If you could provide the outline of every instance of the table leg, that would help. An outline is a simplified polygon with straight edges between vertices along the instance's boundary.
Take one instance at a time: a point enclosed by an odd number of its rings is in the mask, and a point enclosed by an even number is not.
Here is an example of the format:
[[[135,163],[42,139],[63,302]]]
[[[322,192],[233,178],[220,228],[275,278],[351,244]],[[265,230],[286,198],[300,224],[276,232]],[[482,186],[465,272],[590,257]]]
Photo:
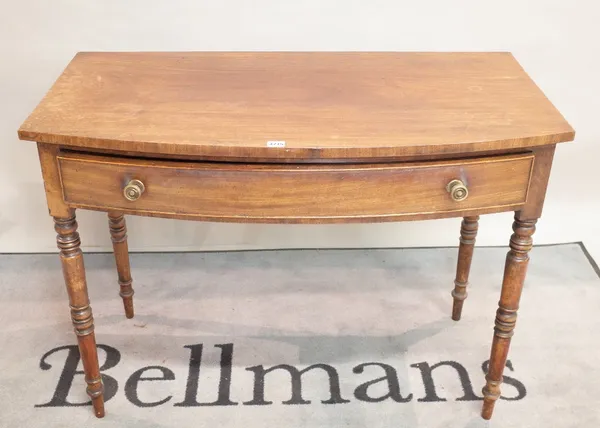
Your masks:
[[[535,231],[535,224],[537,219],[530,220],[520,219],[517,212],[513,226],[513,234],[510,240],[510,249],[507,255],[499,307],[497,311],[488,373],[486,377],[487,384],[483,389],[484,400],[482,412],[482,416],[485,420],[491,418],[496,400],[501,396],[500,386],[512,336],[514,332],[517,316],[517,311],[529,260],[528,253],[532,247],[532,236]]]
[[[478,227],[479,216],[464,217],[461,226],[461,232],[456,273],[455,286],[452,292],[453,302],[452,319],[456,321],[460,320],[464,301],[467,296],[467,292],[468,280],[471,264]]]
[[[74,209],[70,217],[62,218],[54,217],[55,227],[57,234],[57,245],[60,251],[60,255],[65,282],[69,298],[72,322],[77,336],[79,349],[83,364],[87,386],[87,393],[92,400],[95,415],[100,418],[104,416],[104,409],[103,386],[100,373],[94,331],[94,323],[88,295],[83,256],[80,246],[80,241]]]
[[[120,287],[120,295],[123,301],[125,313],[127,318],[133,318],[134,314],[133,299],[134,291],[132,287],[132,282],[127,237],[126,222],[123,214],[116,212],[108,212],[109,226],[114,252],[118,276],[118,280]]]

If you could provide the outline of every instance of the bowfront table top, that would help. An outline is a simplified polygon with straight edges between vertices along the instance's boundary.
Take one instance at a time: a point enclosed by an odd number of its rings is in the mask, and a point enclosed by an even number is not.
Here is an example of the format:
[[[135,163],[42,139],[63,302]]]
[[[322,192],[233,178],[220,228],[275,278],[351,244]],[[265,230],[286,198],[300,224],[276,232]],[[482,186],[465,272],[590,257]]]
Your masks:
[[[87,390],[98,418],[104,416],[103,387],[99,370],[93,322],[75,213],[76,208],[107,211],[125,314],[130,319],[135,313],[124,214],[213,221],[285,223],[330,223],[427,219],[462,216],[456,276],[453,288],[452,319],[461,319],[480,214],[514,210],[515,216],[495,324],[489,369],[486,379],[482,416],[488,420],[500,395],[500,385],[513,331],[537,219],[541,216],[556,143],[573,140],[574,131],[509,53],[353,53],[349,52],[179,53],[97,53],[78,53],[19,130],[19,138],[37,142],[49,213],[54,219],[72,319],[86,373]]]
[[[509,53],[306,53],[302,52],[233,53],[78,53],[40,104],[18,131],[22,139],[77,147],[200,157],[258,159],[364,159],[443,154],[534,147],[573,139],[573,130]],[[285,147],[276,149],[267,146],[267,141],[285,141]]]

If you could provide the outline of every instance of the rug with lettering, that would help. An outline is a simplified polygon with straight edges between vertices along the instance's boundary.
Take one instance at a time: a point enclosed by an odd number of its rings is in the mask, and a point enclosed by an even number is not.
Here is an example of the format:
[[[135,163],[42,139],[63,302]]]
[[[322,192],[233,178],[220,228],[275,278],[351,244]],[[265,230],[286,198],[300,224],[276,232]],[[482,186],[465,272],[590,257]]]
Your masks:
[[[123,315],[112,254],[86,254],[88,280],[106,393],[106,418],[95,420],[86,398],[80,360],[69,318],[67,299],[57,255],[0,255],[0,427],[286,427],[543,427],[591,427],[600,425],[600,280],[596,266],[580,244],[534,247],[531,262],[500,400],[491,423],[479,419],[481,397],[506,248],[476,248],[469,291],[460,323],[449,319],[457,249],[301,250],[212,253],[133,254],[131,258],[135,292],[135,318],[129,321]]]

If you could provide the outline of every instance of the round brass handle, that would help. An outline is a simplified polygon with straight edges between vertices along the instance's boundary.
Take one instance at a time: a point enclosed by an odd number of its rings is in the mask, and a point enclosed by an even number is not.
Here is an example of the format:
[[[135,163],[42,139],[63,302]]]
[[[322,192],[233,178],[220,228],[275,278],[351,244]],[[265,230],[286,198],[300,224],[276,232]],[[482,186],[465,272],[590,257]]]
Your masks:
[[[125,198],[130,201],[135,201],[140,198],[140,196],[144,193],[145,189],[144,183],[136,179],[132,179],[134,180],[130,180],[124,188],[123,193]]]
[[[451,181],[447,184],[446,189],[449,192],[452,199],[457,202],[465,200],[468,196],[468,189],[464,182],[460,180],[456,179]]]

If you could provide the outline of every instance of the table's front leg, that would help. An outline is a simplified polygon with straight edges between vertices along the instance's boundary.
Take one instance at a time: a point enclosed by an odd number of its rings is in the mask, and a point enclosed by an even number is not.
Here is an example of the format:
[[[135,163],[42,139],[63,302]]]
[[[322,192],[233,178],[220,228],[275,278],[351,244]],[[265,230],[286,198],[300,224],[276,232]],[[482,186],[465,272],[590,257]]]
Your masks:
[[[510,240],[510,249],[507,255],[499,307],[497,311],[488,373],[486,377],[487,385],[483,388],[484,400],[482,414],[483,419],[491,419],[495,403],[501,394],[500,386],[512,336],[515,328],[519,303],[529,260],[528,253],[532,247],[532,236],[535,231],[536,219],[530,220],[520,219],[517,212],[513,226],[513,234]]]
[[[63,218],[54,216],[55,228],[57,232],[57,244],[59,249],[63,272],[69,298],[72,322],[76,333],[87,384],[87,392],[91,399],[96,417],[104,417],[103,386],[100,373],[94,331],[94,322],[88,296],[83,256],[80,246],[80,242],[74,210],[71,210],[71,216]]]

